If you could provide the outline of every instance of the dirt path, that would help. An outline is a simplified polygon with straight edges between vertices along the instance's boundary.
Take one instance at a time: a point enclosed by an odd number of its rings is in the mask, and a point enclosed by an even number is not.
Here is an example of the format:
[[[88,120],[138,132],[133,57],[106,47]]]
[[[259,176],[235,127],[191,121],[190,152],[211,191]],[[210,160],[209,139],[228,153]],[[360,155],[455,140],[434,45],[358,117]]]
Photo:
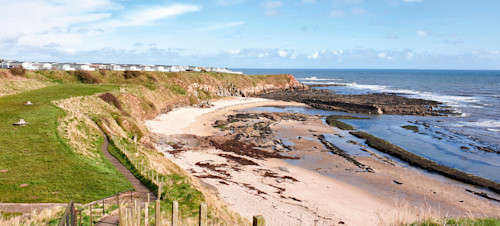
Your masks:
[[[131,183],[135,190],[135,197],[138,201],[138,204],[143,205],[143,203],[147,201],[148,193],[150,194],[150,198],[154,200],[156,197],[154,193],[152,192],[123,165],[119,160],[109,153],[108,149],[109,143],[109,139],[102,129],[98,126],[104,138],[104,142],[101,146],[101,150],[106,158],[110,161],[121,174]],[[102,225],[118,225],[119,221],[118,213],[113,215],[110,215],[103,218],[96,224],[97,226]]]

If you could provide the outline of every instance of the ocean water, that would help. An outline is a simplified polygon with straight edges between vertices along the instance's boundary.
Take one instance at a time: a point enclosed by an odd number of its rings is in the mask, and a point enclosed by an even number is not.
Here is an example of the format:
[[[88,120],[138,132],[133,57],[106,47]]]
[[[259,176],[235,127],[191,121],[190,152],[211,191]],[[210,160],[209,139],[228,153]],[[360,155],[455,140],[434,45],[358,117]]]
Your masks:
[[[291,74],[301,82],[305,84],[335,84],[340,86],[321,87],[342,94],[391,93],[408,97],[439,101],[456,112],[457,116],[433,117],[412,116],[368,115],[371,120],[350,120],[344,121],[354,126],[359,130],[367,132],[400,146],[407,150],[448,166],[452,167],[496,181],[500,183],[500,154],[481,151],[476,147],[487,147],[494,150],[500,150],[500,71],[465,71],[443,70],[375,70],[279,69],[237,69],[247,74]],[[295,108],[289,108],[286,110],[311,114],[316,114],[318,110]],[[400,128],[405,125],[413,125],[419,128],[418,133]]]

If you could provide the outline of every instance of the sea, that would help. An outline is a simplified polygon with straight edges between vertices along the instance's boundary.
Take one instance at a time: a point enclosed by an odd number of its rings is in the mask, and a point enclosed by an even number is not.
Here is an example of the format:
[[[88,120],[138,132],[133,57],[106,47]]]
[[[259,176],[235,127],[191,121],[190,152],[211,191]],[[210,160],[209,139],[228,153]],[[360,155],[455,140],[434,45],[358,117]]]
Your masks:
[[[307,85],[318,84],[329,84],[335,86],[321,87],[339,94],[354,94],[385,93],[399,95],[411,98],[434,100],[442,103],[443,107],[451,108],[455,113],[451,116],[407,116],[385,115],[369,115],[351,114],[371,118],[367,120],[343,120],[348,124],[352,125],[357,129],[377,136],[414,153],[450,167],[486,178],[500,183],[500,154],[483,151],[480,147],[485,147],[492,150],[500,151],[500,71],[472,70],[406,70],[356,69],[234,69],[250,75],[265,74],[291,74],[299,81]],[[300,112],[308,114],[350,114],[342,112],[326,111],[311,108],[293,107],[284,109],[268,107],[259,110]],[[349,149],[344,142],[340,143],[337,136],[327,136],[337,146]],[[418,127],[418,132],[402,128],[407,125]],[[346,139],[357,140],[345,133]]]

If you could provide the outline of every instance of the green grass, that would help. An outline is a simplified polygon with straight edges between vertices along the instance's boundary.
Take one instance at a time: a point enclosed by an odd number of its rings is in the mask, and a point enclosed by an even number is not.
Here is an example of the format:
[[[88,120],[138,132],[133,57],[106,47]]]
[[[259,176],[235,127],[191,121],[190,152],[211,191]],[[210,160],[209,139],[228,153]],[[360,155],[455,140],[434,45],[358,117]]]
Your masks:
[[[491,218],[477,219],[473,219],[463,218],[461,219],[451,219],[441,220],[437,221],[433,219],[428,219],[423,221],[415,222],[407,225],[416,226],[442,226],[440,225],[454,226],[500,226],[500,219]]]
[[[51,101],[77,96],[81,96],[114,90],[120,87],[115,85],[88,85],[75,84],[71,85],[56,85],[0,98],[0,170],[9,170],[0,174],[0,202],[25,202],[29,203],[42,202],[67,202],[72,199],[76,202],[84,203],[102,198],[114,193],[131,188],[130,183],[116,170],[112,164],[101,155],[98,160],[91,160],[75,152],[66,144],[66,140],[60,137],[57,131],[58,119],[66,115],[63,110],[53,105]],[[27,126],[21,127],[13,126],[21,117],[28,122]],[[27,107],[22,104],[28,100],[35,104]],[[20,188],[19,184],[28,184],[28,187]],[[95,151],[100,154],[100,149]]]
[[[14,217],[20,216],[24,213],[17,212],[9,213],[5,212],[1,212],[0,210],[0,219],[5,219],[7,220]]]

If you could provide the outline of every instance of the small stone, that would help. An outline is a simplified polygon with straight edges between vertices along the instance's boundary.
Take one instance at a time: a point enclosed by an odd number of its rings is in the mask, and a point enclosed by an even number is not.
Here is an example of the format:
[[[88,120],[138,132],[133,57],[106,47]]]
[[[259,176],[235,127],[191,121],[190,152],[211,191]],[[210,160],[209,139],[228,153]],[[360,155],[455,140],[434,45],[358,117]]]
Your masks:
[[[8,172],[8,170],[0,170],[1,173]]]
[[[34,104],[30,101],[28,101],[23,105],[32,105]]]
[[[400,185],[404,183],[394,180],[393,181],[394,183]]]
[[[285,167],[279,167],[280,170],[284,172],[290,173],[290,171]]]
[[[20,187],[23,188],[21,187],[26,187],[30,185],[28,184],[22,184],[18,186]]]

